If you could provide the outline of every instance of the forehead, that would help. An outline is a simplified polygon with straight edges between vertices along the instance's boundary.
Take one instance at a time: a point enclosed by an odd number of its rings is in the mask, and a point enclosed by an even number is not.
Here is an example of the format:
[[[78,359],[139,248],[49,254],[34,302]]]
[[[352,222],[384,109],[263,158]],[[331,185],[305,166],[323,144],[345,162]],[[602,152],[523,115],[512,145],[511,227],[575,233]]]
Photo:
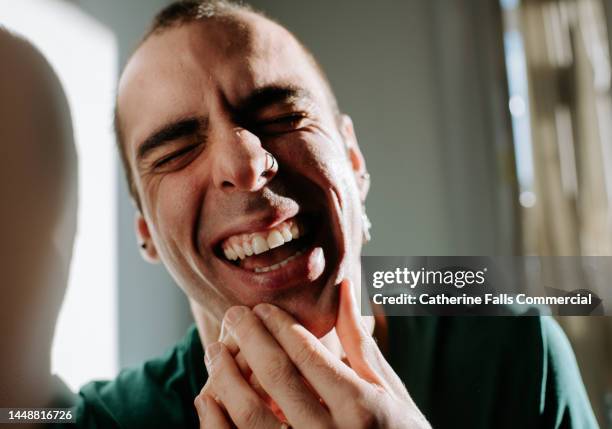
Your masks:
[[[129,152],[133,151],[134,145],[163,122],[194,115],[203,116],[224,103],[233,106],[256,89],[270,84],[286,84],[305,88],[322,102],[325,98],[322,80],[300,45],[286,29],[266,19],[253,14],[247,13],[235,17],[193,22],[175,27],[149,37],[130,59],[119,84],[118,107],[123,138]]]

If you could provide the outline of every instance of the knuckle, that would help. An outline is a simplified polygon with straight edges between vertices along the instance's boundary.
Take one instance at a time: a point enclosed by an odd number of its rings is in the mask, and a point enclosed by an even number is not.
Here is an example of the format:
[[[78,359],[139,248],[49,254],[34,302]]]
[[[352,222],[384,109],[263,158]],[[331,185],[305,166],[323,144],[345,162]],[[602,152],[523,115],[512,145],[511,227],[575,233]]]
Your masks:
[[[316,429],[337,429],[338,427],[334,423],[329,414],[321,409],[321,407],[317,407],[310,404],[305,404],[300,410],[301,420],[309,422],[309,428]]]
[[[289,359],[285,356],[276,355],[269,360],[264,370],[270,383],[277,385],[290,383],[294,377],[295,373],[295,369]]]
[[[345,427],[353,429],[376,429],[381,427],[378,423],[376,416],[371,411],[358,407],[354,408],[350,418],[347,420],[351,422]]]
[[[380,427],[380,426],[376,417],[375,414],[368,410],[360,409],[360,413],[357,415],[358,423],[357,428],[362,429],[375,429]]]
[[[286,324],[281,316],[280,311],[276,306],[270,306],[269,309],[270,312],[265,321],[266,328],[272,333],[276,334],[281,332],[285,328]]]
[[[239,337],[247,340],[252,338],[254,332],[257,327],[256,323],[257,323],[256,317],[254,315],[251,311],[247,311],[238,323],[235,328],[236,333]]]
[[[260,402],[253,399],[248,399],[245,403],[244,407],[241,408],[237,417],[238,422],[240,427],[251,428],[256,428],[261,427],[264,421],[264,410],[263,410]]]
[[[195,397],[193,403],[196,408],[199,412],[200,409],[200,406],[205,400],[204,396],[201,394],[199,394],[199,395]]]
[[[300,347],[295,354],[295,362],[298,367],[311,365],[315,360],[317,356],[317,352],[316,348],[312,345],[308,343],[303,343]]]
[[[220,364],[217,369],[211,373],[210,373],[206,384],[203,389],[203,393],[207,394],[211,396],[216,395],[223,395],[227,387],[227,380],[224,376],[224,372]]]

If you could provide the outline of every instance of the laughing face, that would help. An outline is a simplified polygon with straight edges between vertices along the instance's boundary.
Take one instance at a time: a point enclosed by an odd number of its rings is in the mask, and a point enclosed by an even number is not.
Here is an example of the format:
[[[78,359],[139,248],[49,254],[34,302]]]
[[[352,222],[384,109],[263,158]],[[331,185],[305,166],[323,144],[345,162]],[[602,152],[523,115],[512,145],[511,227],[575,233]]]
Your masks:
[[[361,205],[368,187],[361,178],[366,171],[349,118],[336,113],[329,89],[305,51],[287,30],[257,15],[245,12],[228,19],[211,19],[183,24],[152,34],[134,54],[124,72],[119,86],[118,109],[123,144],[141,209],[137,222],[138,233],[146,245],[146,257],[161,260],[196,307],[218,321],[229,306],[239,304],[253,306],[261,302],[270,302],[287,310],[319,337],[329,331],[335,322],[339,281],[346,276],[359,283],[359,258],[362,236]]]

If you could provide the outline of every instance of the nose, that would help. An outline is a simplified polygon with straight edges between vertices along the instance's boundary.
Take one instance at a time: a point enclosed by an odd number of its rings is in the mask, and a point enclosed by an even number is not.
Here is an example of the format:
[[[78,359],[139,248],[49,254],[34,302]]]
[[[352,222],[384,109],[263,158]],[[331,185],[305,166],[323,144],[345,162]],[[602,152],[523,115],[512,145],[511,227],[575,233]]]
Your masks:
[[[212,169],[212,179],[215,186],[225,192],[240,191],[253,192],[261,189],[274,177],[278,169],[278,164],[273,156],[261,146],[261,142],[256,135],[243,128],[235,128],[228,131],[225,136],[218,136],[214,151],[214,157]]]

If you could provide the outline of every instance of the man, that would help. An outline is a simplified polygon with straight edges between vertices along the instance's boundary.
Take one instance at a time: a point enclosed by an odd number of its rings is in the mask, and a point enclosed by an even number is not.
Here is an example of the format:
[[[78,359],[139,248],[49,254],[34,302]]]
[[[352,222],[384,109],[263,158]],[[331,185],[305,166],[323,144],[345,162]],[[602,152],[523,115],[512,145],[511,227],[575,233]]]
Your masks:
[[[168,356],[146,363],[139,369],[124,371],[115,381],[90,384],[82,389],[78,417],[84,427],[131,427],[294,428],[429,427],[428,419],[434,427],[591,427],[595,424],[570,348],[556,326],[548,319],[376,319],[361,318],[353,295],[359,289],[360,251],[370,226],[363,207],[370,183],[350,118],[339,112],[334,95],[312,56],[286,29],[250,9],[223,2],[180,2],[164,8],[127,65],[120,80],[116,112],[118,140],[132,195],[138,207],[137,230],[145,258],[163,262],[190,301],[197,327]]]

